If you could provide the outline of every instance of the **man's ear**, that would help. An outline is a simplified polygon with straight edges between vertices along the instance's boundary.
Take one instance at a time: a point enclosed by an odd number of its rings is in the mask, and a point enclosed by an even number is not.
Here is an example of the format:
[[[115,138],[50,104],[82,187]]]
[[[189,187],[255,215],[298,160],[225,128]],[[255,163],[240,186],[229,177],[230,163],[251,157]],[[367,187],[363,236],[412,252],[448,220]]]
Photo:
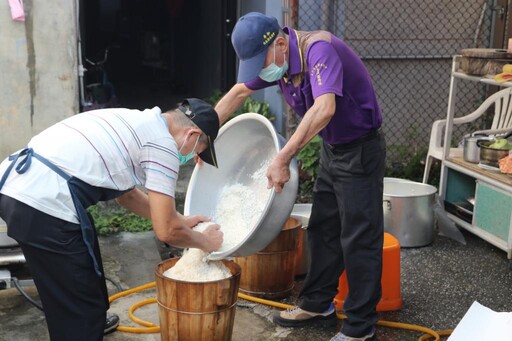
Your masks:
[[[281,52],[286,53],[288,50],[288,46],[287,41],[284,37],[278,36],[276,39],[275,43],[278,48],[279,48]]]
[[[187,134],[189,140],[193,138],[197,138],[198,134],[199,136],[203,133],[202,132],[199,128],[192,127],[187,131],[186,135]]]
[[[194,133],[199,134],[197,135],[201,135],[202,134],[202,130],[198,128],[193,128]]]

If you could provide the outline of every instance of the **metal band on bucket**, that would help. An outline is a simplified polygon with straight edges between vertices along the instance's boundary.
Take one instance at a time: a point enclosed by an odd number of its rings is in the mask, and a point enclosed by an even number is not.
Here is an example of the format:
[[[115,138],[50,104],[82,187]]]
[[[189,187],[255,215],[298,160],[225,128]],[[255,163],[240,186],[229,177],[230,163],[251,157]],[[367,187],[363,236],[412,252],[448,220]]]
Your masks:
[[[158,305],[163,308],[170,311],[174,312],[179,313],[194,315],[203,315],[217,313],[223,312],[229,310],[234,307],[237,303],[237,300],[230,306],[224,309],[215,311],[205,312],[190,312],[175,310],[166,306],[162,304],[157,300]]]
[[[258,252],[255,254],[260,255],[270,255],[285,254],[291,252],[293,252],[293,250],[287,250],[283,251],[270,251]]]

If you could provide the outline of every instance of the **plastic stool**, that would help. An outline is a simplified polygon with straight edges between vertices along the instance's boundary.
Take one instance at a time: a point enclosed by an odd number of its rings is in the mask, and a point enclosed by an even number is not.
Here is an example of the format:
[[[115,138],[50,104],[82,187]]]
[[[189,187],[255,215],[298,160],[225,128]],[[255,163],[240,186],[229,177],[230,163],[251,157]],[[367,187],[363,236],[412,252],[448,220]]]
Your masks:
[[[386,232],[384,234],[383,257],[383,268],[381,280],[382,292],[382,296],[377,306],[377,311],[387,311],[398,310],[402,307],[402,302],[400,284],[400,245],[398,239]],[[338,293],[334,299],[334,303],[338,311],[342,311],[344,302],[348,292],[348,284],[345,271],[343,272],[339,280]]]

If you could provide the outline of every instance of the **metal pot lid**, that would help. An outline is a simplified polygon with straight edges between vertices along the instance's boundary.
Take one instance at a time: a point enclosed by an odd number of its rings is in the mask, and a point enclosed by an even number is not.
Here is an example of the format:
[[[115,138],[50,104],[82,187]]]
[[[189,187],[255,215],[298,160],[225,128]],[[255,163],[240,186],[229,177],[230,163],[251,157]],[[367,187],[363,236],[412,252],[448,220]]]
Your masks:
[[[465,140],[469,142],[476,142],[480,140],[485,141],[494,141],[494,138],[486,135],[473,135],[465,137]]]
[[[421,183],[417,182],[384,182],[383,195],[389,197],[416,197],[429,196],[434,194],[437,192],[437,188],[431,185]]]

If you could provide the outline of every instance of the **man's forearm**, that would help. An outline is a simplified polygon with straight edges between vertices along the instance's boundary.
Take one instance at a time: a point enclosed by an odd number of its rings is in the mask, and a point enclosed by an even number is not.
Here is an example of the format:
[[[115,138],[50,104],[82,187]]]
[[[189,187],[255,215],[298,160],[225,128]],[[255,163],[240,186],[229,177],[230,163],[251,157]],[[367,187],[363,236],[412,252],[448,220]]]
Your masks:
[[[294,133],[278,155],[280,157],[287,163],[316,135],[328,124],[334,113],[335,107],[334,94],[326,94],[318,97],[314,104],[307,112]]]
[[[149,206],[149,202],[147,194],[143,192],[137,188],[136,188],[131,191],[122,195],[118,198],[116,200],[119,204],[127,209],[132,212],[146,219],[151,219],[150,209]]]
[[[215,107],[215,109],[219,116],[220,126],[242,105],[245,100],[252,92],[252,90],[248,89],[244,84],[240,83],[233,86],[229,92],[222,97]]]

